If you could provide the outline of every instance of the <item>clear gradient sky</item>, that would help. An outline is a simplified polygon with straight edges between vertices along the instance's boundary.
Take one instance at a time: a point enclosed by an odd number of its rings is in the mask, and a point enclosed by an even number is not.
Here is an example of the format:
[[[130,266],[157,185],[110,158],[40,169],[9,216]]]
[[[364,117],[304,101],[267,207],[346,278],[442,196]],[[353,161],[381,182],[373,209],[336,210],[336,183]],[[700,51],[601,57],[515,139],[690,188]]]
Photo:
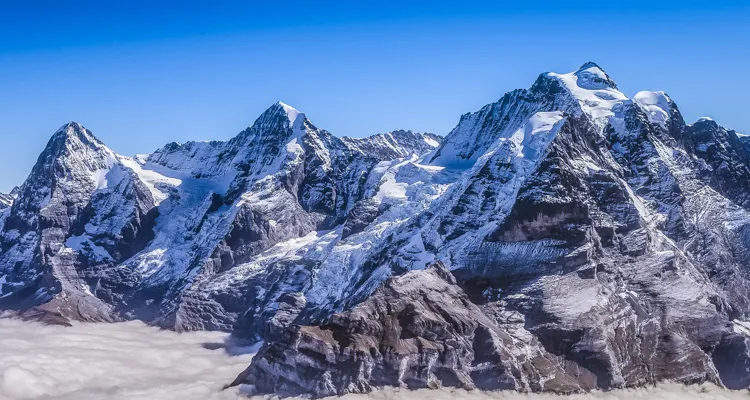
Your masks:
[[[483,1],[258,1],[17,1],[2,1],[0,26],[0,192],[23,182],[52,132],[71,119],[80,122],[121,155],[149,152],[170,141],[228,139],[244,128],[274,101],[281,100],[305,112],[315,124],[338,135],[360,136],[402,128],[446,134],[463,113],[476,110],[512,89],[530,86],[538,74],[546,71],[569,72],[591,59],[604,68],[627,96],[642,90],[666,90],[690,121],[708,115],[727,127],[750,133],[750,0],[679,1]]]

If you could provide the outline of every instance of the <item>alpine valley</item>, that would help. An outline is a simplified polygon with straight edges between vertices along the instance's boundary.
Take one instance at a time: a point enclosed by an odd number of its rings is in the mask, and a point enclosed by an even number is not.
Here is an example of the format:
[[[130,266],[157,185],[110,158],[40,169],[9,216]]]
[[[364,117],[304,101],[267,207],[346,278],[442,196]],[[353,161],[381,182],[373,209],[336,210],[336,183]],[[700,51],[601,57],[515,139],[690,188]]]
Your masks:
[[[106,322],[136,319],[172,330],[219,330],[264,344],[246,370],[233,380],[255,393],[320,396],[368,392],[377,387],[450,388],[568,393],[648,385],[663,381],[691,384],[709,382],[735,390],[750,387],[750,138],[704,118],[687,125],[673,100],[663,92],[641,92],[628,99],[599,65],[587,63],[572,74],[542,73],[529,89],[514,90],[476,112],[465,114],[447,137],[401,130],[359,139],[337,137],[315,126],[304,114],[281,102],[274,104],[249,127],[229,141],[171,143],[148,155],[129,157],[116,154],[80,124],[70,122],[55,132],[25,182],[10,194],[0,196],[0,308],[7,315],[61,324],[74,320]]]

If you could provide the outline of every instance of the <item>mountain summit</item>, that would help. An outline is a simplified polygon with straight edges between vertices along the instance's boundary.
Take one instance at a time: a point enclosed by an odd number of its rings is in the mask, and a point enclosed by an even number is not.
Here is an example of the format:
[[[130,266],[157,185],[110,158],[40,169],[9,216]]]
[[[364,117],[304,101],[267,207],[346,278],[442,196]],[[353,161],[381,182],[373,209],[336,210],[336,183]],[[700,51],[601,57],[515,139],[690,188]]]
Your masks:
[[[234,384],[248,383],[261,393],[320,396],[368,391],[381,385],[416,388],[453,387],[566,393],[646,385],[662,381],[689,383],[710,382],[732,388],[750,387],[750,149],[746,137],[707,119],[686,124],[675,102],[663,92],[641,92],[630,99],[621,92],[609,75],[592,62],[571,73],[544,73],[527,89],[514,90],[473,113],[467,113],[444,139],[436,135],[398,130],[362,138],[340,138],[314,125],[304,114],[281,102],[274,104],[249,127],[228,141],[171,143],[146,156],[131,158],[115,154],[79,125],[70,124],[55,134],[10,206],[0,210],[0,307],[23,317],[61,323],[71,320],[108,321],[136,319],[174,330],[222,330],[266,343]]]
[[[579,79],[578,86],[592,89],[597,87],[602,88],[608,88],[616,90],[618,89],[615,83],[603,69],[593,62],[587,62],[580,67],[574,74]]]
[[[254,125],[271,123],[278,119],[285,119],[289,128],[292,128],[296,125],[301,125],[306,118],[305,114],[291,106],[279,101],[270,106],[266,111],[265,110],[256,121]]]

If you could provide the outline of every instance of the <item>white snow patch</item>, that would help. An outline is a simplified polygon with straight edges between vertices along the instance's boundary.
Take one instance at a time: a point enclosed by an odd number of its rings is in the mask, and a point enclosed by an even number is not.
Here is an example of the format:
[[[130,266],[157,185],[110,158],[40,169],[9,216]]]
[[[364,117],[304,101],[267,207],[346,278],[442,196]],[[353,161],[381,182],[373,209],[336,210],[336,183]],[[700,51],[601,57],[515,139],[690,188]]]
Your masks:
[[[95,184],[96,189],[104,189],[108,187],[108,182],[105,178],[108,173],[109,173],[110,169],[100,169],[92,172],[91,177]]]
[[[740,333],[746,336],[750,337],[750,322],[746,321],[737,320],[733,320],[732,322],[733,324],[733,328],[735,332]]]
[[[641,91],[633,97],[634,102],[642,108],[646,113],[650,122],[666,128],[667,124],[671,117],[670,104],[669,106],[670,98],[662,91],[652,92],[654,91]]]
[[[519,137],[522,138],[519,149],[518,155],[533,160],[538,160],[551,141],[556,135],[561,125],[557,125],[564,117],[562,112],[556,111],[554,112],[539,112],[533,115],[527,122],[522,129],[518,131],[512,136],[512,140]]]
[[[286,146],[286,151],[293,154],[300,154],[304,153],[304,151],[301,146],[301,145],[298,144],[298,140],[295,136]]]
[[[437,148],[439,145],[439,143],[433,139],[432,139],[428,137],[424,137],[424,141],[430,146],[434,148]]]
[[[156,248],[139,254],[137,261],[136,268],[137,272],[145,278],[150,276],[161,268],[168,258],[166,248]]]
[[[598,79],[606,79],[606,75],[597,67],[591,67],[586,70],[565,74],[548,73],[548,76],[558,79],[563,84],[579,103],[583,111],[591,117],[595,125],[601,130],[607,125],[610,117],[614,116],[613,108],[617,105],[622,103],[628,100],[624,94],[613,88],[597,83]]]
[[[289,124],[290,128],[294,126],[296,121],[301,116],[303,120],[306,116],[298,110],[291,106],[287,104],[282,102],[278,102],[283,109],[287,116],[289,120]]]
[[[66,247],[74,250],[80,253],[86,254],[93,257],[98,260],[112,260],[111,256],[106,249],[93,243],[88,235],[85,234],[80,236],[72,236],[67,239],[65,243]]]
[[[158,205],[169,196],[167,194],[158,189],[158,185],[163,185],[178,186],[182,184],[182,180],[172,177],[168,177],[144,166],[145,158],[142,156],[138,158],[132,158],[123,156],[119,156],[119,161],[126,167],[132,170],[147,187],[151,193],[156,205]]]

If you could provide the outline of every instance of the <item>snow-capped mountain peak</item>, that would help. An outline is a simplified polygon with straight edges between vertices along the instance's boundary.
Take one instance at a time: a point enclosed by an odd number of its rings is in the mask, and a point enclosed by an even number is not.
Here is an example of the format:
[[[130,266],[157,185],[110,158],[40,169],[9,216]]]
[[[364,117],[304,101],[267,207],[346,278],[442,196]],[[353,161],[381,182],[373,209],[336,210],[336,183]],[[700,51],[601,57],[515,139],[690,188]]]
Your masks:
[[[691,125],[695,126],[698,125],[702,125],[709,126],[714,128],[718,128],[720,126],[719,125],[716,121],[711,118],[707,117],[702,117],[698,119]]]
[[[609,124],[618,106],[628,101],[627,97],[617,89],[617,85],[597,64],[589,62],[576,71],[563,74],[551,72],[541,74],[530,89],[518,89],[507,93],[497,102],[487,105],[477,112],[464,114],[457,125],[445,139],[440,147],[431,156],[429,162],[434,165],[444,166],[453,169],[467,169],[499,138],[508,137],[518,130],[535,112],[546,112],[559,111],[578,117],[584,117],[596,126],[598,134]]]
[[[298,119],[304,120],[306,118],[304,113],[301,112],[295,108],[281,101],[277,101],[279,102],[275,103],[281,106],[288,119],[290,123],[290,127],[293,126]]]
[[[318,395],[367,390],[376,380],[371,367],[382,365],[395,386],[411,381],[418,387],[447,386],[568,392],[654,383],[660,380],[722,383],[727,386],[748,387],[747,374],[735,373],[750,367],[750,340],[730,328],[750,318],[750,242],[750,140],[707,119],[687,126],[673,101],[663,92],[641,92],[629,100],[600,66],[588,62],[572,73],[543,73],[529,89],[514,90],[475,112],[465,114],[446,138],[408,131],[394,131],[365,138],[339,138],[313,125],[300,111],[280,101],[272,105],[249,127],[228,141],[172,143],[149,155],[129,158],[116,155],[79,124],[69,123],[55,134],[11,207],[0,212],[0,309],[43,311],[44,318],[99,320],[139,319],[174,329],[219,329],[266,341],[283,352],[282,359],[262,350],[254,361],[259,378],[282,383],[272,387]],[[287,335],[290,325],[344,321],[333,313],[352,310],[344,327],[313,327]],[[396,276],[389,291],[364,308],[352,308]],[[298,385],[301,373],[314,379],[330,375],[330,386]],[[351,348],[355,365],[328,351]],[[424,273],[407,273],[437,261],[445,266]],[[324,330],[357,336],[344,341]],[[295,358],[294,346],[305,347]]]
[[[597,65],[593,63],[586,63],[577,71],[565,74],[548,73],[547,77],[558,81],[578,104],[578,108],[585,114],[589,116],[591,120],[600,130],[609,123],[609,118],[615,114],[614,110],[618,104],[628,100],[626,96],[618,90],[613,80]],[[577,114],[575,108],[567,111]]]
[[[305,114],[293,107],[281,101],[277,101],[262,113],[255,123],[256,124],[266,124],[276,119],[284,118],[287,122],[289,128],[292,128],[301,126],[306,118]]]
[[[608,88],[617,90],[618,89],[616,84],[602,68],[597,64],[593,62],[587,62],[580,67],[574,74],[578,77],[578,85],[582,87],[587,87],[591,89],[607,87]]]
[[[45,149],[40,156],[32,172],[32,176],[38,177],[49,173],[51,175],[36,183],[45,186],[65,181],[76,181],[75,185],[85,183],[88,188],[91,184],[94,189],[106,184],[105,176],[116,162],[117,157],[115,153],[105,145],[81,124],[74,122],[69,122],[56,131],[52,136]],[[46,181],[44,179],[50,179],[56,182]]]
[[[83,125],[75,121],[71,121],[62,125],[53,135],[67,135],[75,133],[77,131],[85,131]]]
[[[672,115],[673,102],[665,92],[661,91],[640,91],[633,97],[633,101],[645,111],[651,123],[654,123],[666,128],[667,122],[671,119]]]
[[[99,147],[103,146],[102,142],[97,138],[87,129],[81,124],[72,120],[60,127],[52,136],[51,141],[58,140],[76,140]]]

